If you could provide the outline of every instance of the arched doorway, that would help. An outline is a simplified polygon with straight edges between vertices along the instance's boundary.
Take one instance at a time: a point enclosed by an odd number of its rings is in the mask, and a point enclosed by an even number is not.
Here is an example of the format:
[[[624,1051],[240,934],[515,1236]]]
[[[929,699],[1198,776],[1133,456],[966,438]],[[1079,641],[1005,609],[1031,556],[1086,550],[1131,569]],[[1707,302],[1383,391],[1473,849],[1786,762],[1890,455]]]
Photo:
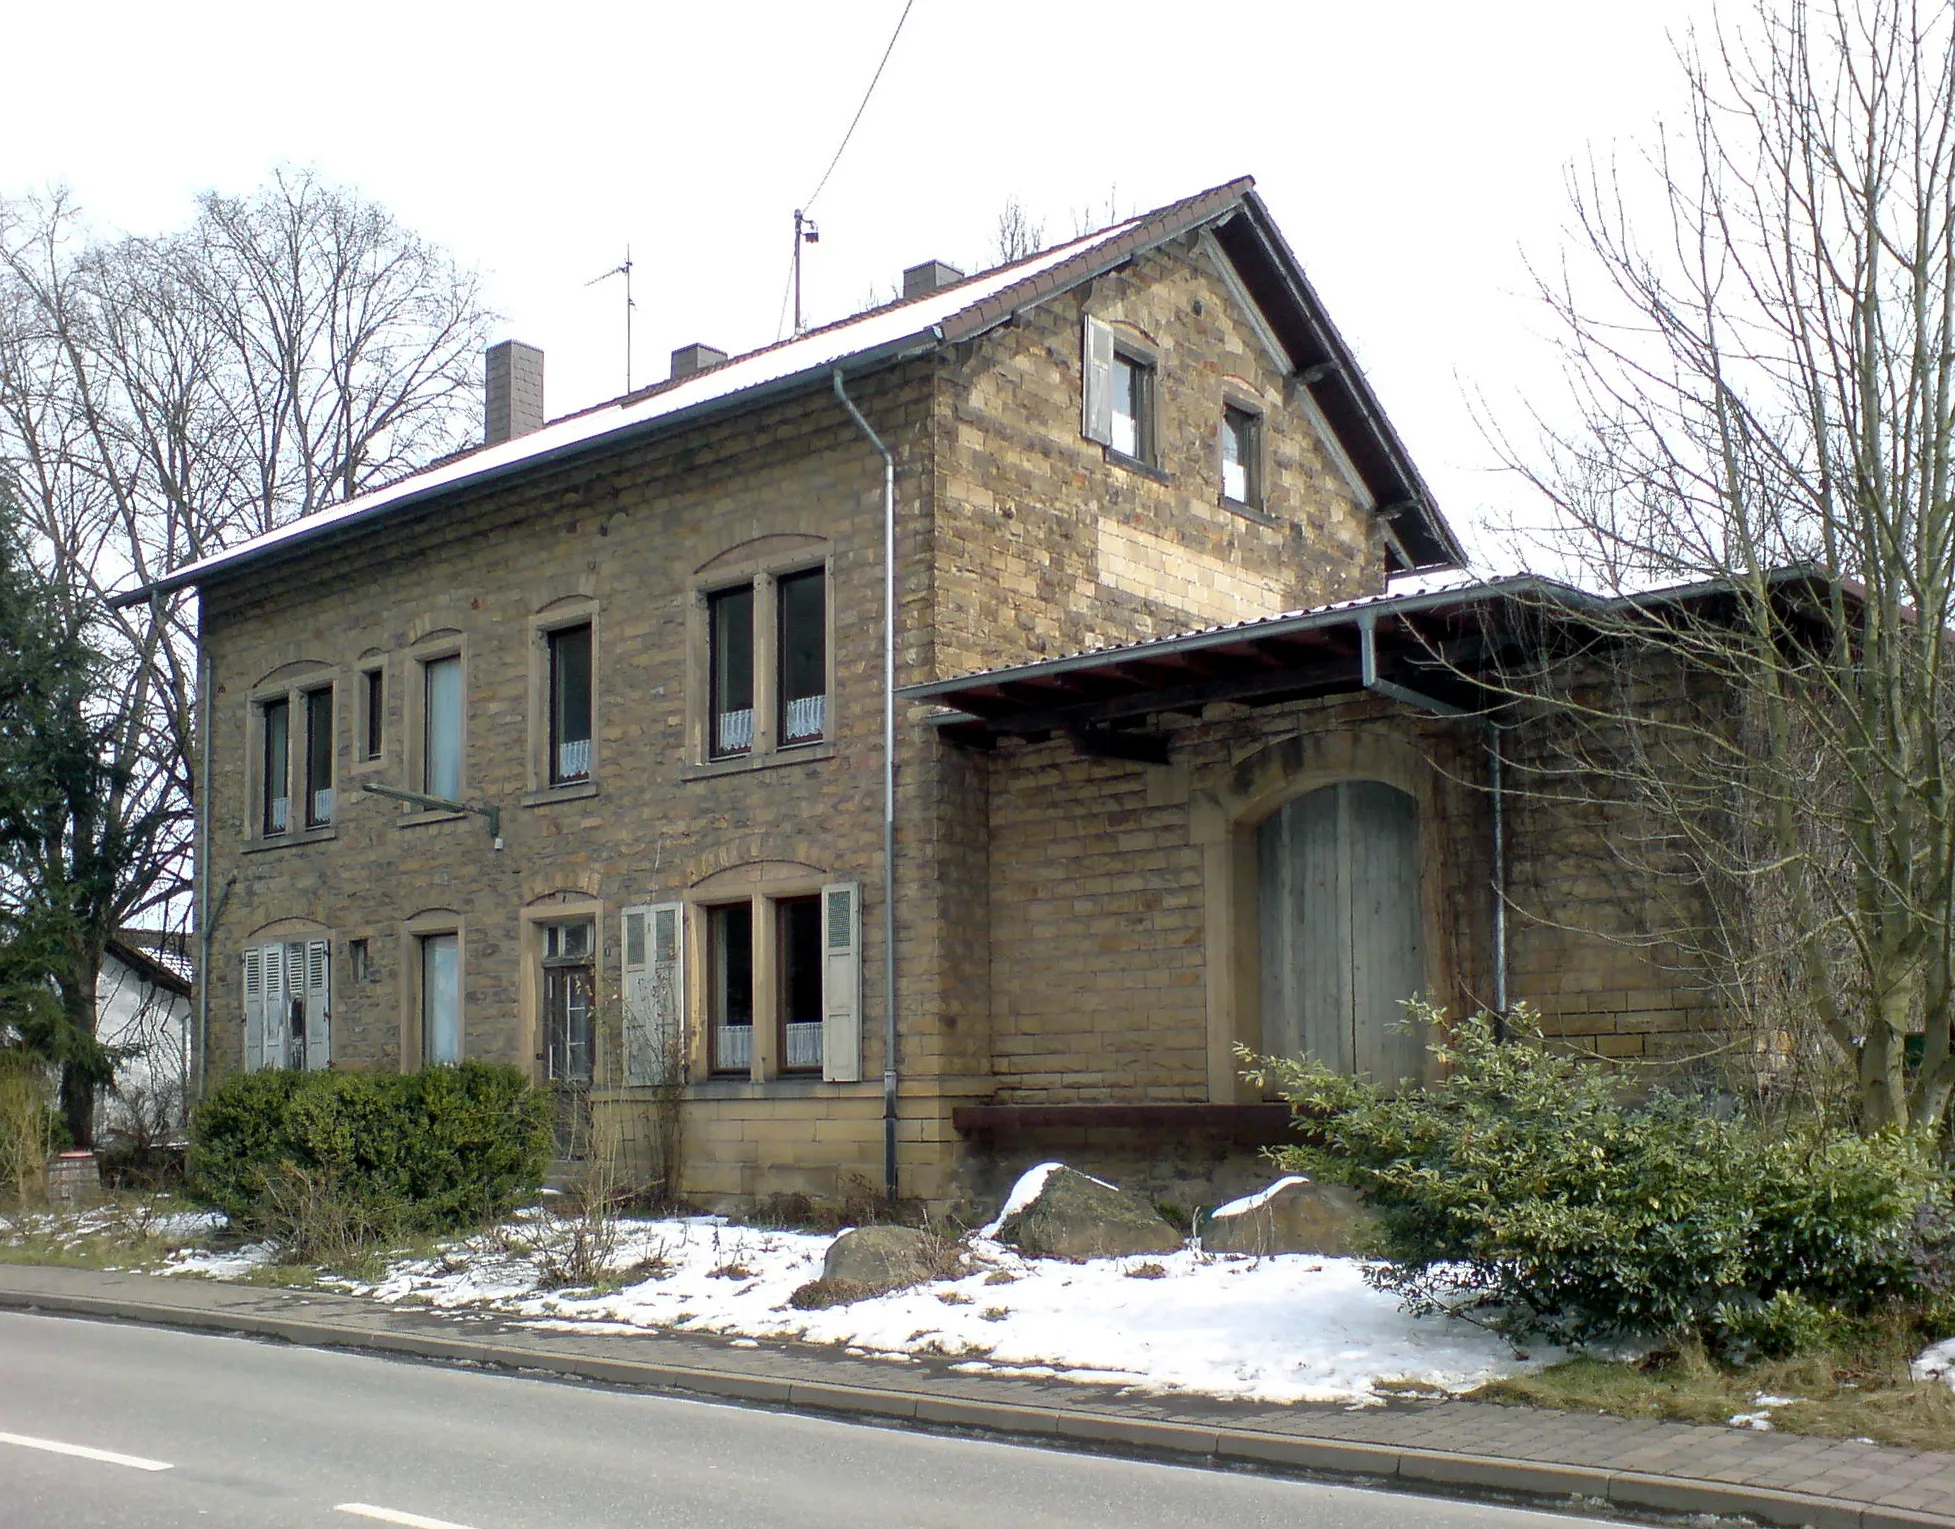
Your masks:
[[[1262,1041],[1265,1050],[1284,1055],[1310,1054],[1340,1071],[1364,1073],[1386,1086],[1423,1076],[1425,1036],[1404,1027],[1402,1001],[1427,988],[1420,885],[1418,808],[1413,796],[1376,780],[1351,780],[1317,789],[1286,804],[1258,828]]]

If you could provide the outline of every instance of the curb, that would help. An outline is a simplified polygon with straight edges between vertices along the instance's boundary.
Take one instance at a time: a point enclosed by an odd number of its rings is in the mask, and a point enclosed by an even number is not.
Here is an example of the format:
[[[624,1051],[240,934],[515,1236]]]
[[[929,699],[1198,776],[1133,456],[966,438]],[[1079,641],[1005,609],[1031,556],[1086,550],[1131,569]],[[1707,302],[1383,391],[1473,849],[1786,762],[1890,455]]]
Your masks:
[[[1955,1517],[1731,1483],[1408,1447],[1396,1447],[940,1396],[930,1393],[773,1378],[653,1361],[619,1360],[432,1335],[381,1331],[299,1318],[213,1311],[113,1298],[0,1289],[0,1308],[269,1337],[306,1347],[362,1349],[429,1360],[517,1370],[807,1411],[962,1429],[1021,1439],[1105,1447],[1164,1459],[1266,1467],[1428,1492],[1474,1491],[1643,1513],[1736,1516],[1795,1529],[1955,1529]]]

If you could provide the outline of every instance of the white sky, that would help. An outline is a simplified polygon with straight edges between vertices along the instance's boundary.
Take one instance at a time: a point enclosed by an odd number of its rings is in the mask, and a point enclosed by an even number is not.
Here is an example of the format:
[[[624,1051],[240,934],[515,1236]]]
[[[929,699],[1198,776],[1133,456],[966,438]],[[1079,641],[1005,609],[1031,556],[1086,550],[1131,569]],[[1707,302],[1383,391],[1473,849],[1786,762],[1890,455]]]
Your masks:
[[[918,0],[850,149],[813,210],[823,239],[807,253],[807,311],[820,323],[888,294],[904,266],[935,256],[971,269],[988,261],[998,210],[1013,193],[1061,239],[1082,209],[1142,210],[1247,171],[1263,193],[1450,516],[1464,530],[1523,491],[1490,466],[1467,399],[1480,391],[1504,415],[1555,390],[1523,258],[1552,267],[1562,247],[1567,162],[1627,150],[1679,96],[1668,34],[1710,17],[1710,0],[1402,0],[1233,0],[1228,5],[1150,0]],[[371,196],[484,272],[505,333],[544,347],[552,415],[623,391],[622,292],[584,284],[631,249],[637,263],[636,382],[664,377],[671,348],[698,339],[737,352],[775,339],[795,209],[820,177],[881,53],[903,0],[614,4],[340,0],[330,5],[99,0],[87,7],[12,6],[3,29],[10,62],[0,104],[0,196],[66,182],[99,225],[152,233],[185,221],[198,190],[246,191],[280,162],[308,165]]]

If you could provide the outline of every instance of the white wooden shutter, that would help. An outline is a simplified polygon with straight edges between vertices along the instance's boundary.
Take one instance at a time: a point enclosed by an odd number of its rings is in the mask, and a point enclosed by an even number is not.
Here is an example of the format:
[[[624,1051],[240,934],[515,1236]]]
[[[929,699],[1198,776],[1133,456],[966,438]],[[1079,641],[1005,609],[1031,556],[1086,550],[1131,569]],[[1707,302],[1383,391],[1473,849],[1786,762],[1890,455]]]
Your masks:
[[[331,1063],[330,968],[330,941],[321,939],[307,942],[305,947],[304,1000],[305,1067],[308,1071],[325,1070]]]
[[[282,942],[264,946],[261,950],[264,972],[264,988],[262,1065],[269,1070],[286,1066],[285,1037],[288,1026],[287,1012],[286,947]]]
[[[685,1077],[686,1049],[685,922],[683,904],[675,902],[651,907],[650,986],[651,1014],[658,1059],[659,1081],[678,1082]]]
[[[1084,437],[1108,445],[1112,444],[1112,372],[1114,361],[1114,335],[1110,326],[1089,316],[1083,320],[1082,352],[1083,374],[1081,431]]]
[[[835,1082],[857,1082],[861,1077],[860,918],[858,884],[846,883],[824,886],[822,894],[824,956],[823,979],[823,1078]]]
[[[245,947],[243,958],[245,1068],[252,1073],[264,1067],[265,998],[263,953],[259,947]]]

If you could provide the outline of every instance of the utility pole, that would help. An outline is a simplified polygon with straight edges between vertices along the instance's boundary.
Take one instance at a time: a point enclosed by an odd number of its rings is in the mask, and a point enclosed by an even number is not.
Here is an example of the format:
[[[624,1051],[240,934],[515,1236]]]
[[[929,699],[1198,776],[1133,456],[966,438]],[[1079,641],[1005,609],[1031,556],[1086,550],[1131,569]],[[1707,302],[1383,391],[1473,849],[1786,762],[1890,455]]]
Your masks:
[[[587,287],[620,275],[624,278],[625,308],[625,394],[632,392],[633,352],[632,329],[635,304],[632,292],[632,277],[633,263],[629,245],[627,245],[623,262],[586,283]]]
[[[819,230],[813,219],[806,217],[801,209],[797,208],[794,213],[795,228],[793,254],[794,334],[798,336],[804,329],[802,299],[802,244],[819,242]]]

